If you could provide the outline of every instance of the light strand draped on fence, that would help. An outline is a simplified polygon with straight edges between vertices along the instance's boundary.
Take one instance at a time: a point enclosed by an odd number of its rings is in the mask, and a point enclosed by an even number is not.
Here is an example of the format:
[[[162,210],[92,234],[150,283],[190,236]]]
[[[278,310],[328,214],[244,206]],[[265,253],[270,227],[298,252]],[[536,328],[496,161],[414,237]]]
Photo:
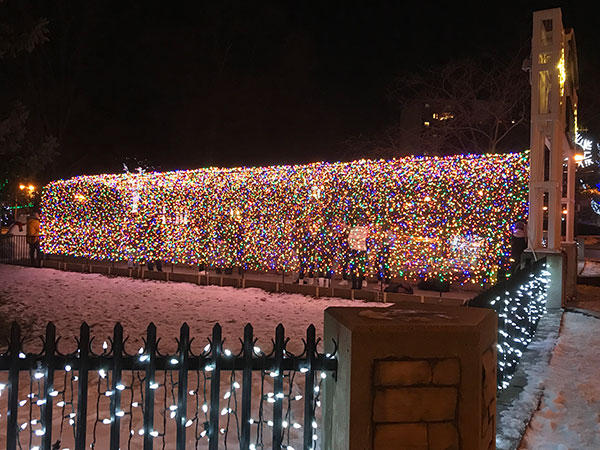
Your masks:
[[[137,352],[129,353],[121,324],[115,324],[113,336],[99,346],[90,335],[89,325],[82,323],[75,352],[61,353],[54,325],[49,323],[40,353],[24,353],[20,327],[13,323],[7,350],[0,355],[0,376],[7,375],[0,385],[0,394],[7,388],[8,396],[0,397],[0,423],[6,422],[6,449],[52,449],[123,448],[202,448],[213,450],[220,448],[261,449],[314,449],[320,436],[317,427],[321,379],[337,368],[335,343],[331,343],[331,353],[319,354],[314,325],[308,327],[302,354],[296,355],[287,350],[288,339],[281,323],[276,329],[269,354],[259,348],[250,323],[245,328],[240,351],[226,349],[220,324],[216,324],[206,346],[195,352],[187,323],[181,326],[176,353],[161,354],[156,326],[149,324],[143,345]],[[6,397],[6,408],[1,402]],[[94,397],[95,405],[88,401]]]

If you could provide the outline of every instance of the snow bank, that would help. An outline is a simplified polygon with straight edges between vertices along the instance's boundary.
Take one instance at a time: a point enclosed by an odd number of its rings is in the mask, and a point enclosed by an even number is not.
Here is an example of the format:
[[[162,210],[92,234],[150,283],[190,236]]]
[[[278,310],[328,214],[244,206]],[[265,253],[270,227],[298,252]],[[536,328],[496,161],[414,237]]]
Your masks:
[[[260,348],[269,352],[277,323],[282,323],[291,339],[287,349],[295,353],[302,350],[301,338],[306,336],[306,328],[311,324],[315,324],[317,336],[322,336],[324,310],[330,306],[358,306],[383,307],[382,303],[371,303],[330,298],[313,298],[296,294],[275,294],[252,288],[248,289],[152,281],[12,266],[0,265],[0,317],[6,320],[16,320],[23,325],[29,338],[26,344],[27,351],[38,351],[41,345],[38,336],[43,334],[48,321],[55,322],[57,334],[63,336],[59,346],[62,351],[72,351],[75,346],[73,336],[77,336],[83,320],[91,326],[92,335],[96,337],[96,351],[101,351],[102,341],[110,336],[115,322],[123,323],[125,335],[129,335],[128,352],[135,352],[140,345],[148,323],[152,321],[157,325],[158,336],[162,338],[160,348],[164,353],[174,351],[181,324],[186,321],[190,326],[191,336],[196,337],[195,346],[196,353],[205,345],[215,323],[221,323],[227,347],[237,351],[245,323],[252,323]],[[108,426],[102,423],[103,418],[109,418],[107,397],[100,395],[98,404],[90,402],[88,412],[88,440],[93,440],[98,448],[108,448]],[[122,443],[129,439],[128,422],[136,432],[130,443],[132,448],[141,448],[141,437],[137,432],[143,427],[141,413],[136,410],[121,426]],[[258,417],[258,400],[261,390],[274,391],[271,377],[261,381],[260,372],[255,372],[252,379],[253,393],[253,417]],[[53,436],[62,438],[64,446],[72,448],[72,432],[61,430],[64,419],[60,407],[53,408]],[[296,376],[291,386],[287,380],[284,384],[284,391],[295,395],[304,393],[303,376]],[[170,418],[164,426],[158,421],[155,426],[166,431],[169,437],[165,449],[174,449],[174,422]],[[206,449],[206,437],[195,444],[196,426],[189,428],[187,447]],[[286,420],[302,422],[303,415],[302,402],[294,402],[299,404],[286,415]],[[27,399],[30,388],[25,372],[20,383],[19,399]],[[301,446],[302,430],[290,430],[290,438],[296,449]],[[100,391],[99,379],[93,372],[90,376],[90,392]],[[236,425],[232,422],[230,426],[229,445],[234,448],[237,440]],[[231,389],[230,375],[222,373],[221,393]],[[6,425],[4,417],[0,416],[0,448],[5,439]],[[166,394],[159,388],[155,404],[159,410]],[[272,417],[272,406],[264,401],[264,420]],[[27,423],[26,408],[21,409],[18,424]],[[192,417],[195,412],[193,395],[188,406],[188,417]],[[220,427],[226,427],[231,417],[220,416]],[[271,429],[266,428],[264,442],[269,444]],[[61,391],[62,375],[56,379],[55,387]],[[33,418],[40,418],[36,406]],[[194,372],[188,382],[193,387]],[[134,400],[124,397],[124,405]],[[21,439],[26,440],[30,426]],[[256,439],[256,426],[251,437]],[[6,375],[0,381],[6,382]]]
[[[314,298],[297,294],[271,293],[255,288],[243,289],[112,277],[96,274],[84,274],[45,269],[0,265],[0,314],[7,320],[16,320],[28,330],[29,337],[37,345],[48,321],[55,322],[57,333],[65,339],[79,334],[79,327],[84,320],[90,325],[92,335],[101,340],[112,335],[112,330],[117,320],[123,324],[125,336],[130,335],[131,350],[136,350],[149,322],[154,322],[162,341],[161,350],[175,349],[175,337],[179,337],[179,327],[186,321],[190,327],[190,333],[203,347],[217,321],[223,328],[223,335],[234,349],[238,347],[245,324],[252,323],[258,342],[268,349],[278,323],[284,324],[286,335],[292,338],[291,345],[297,346],[311,323],[315,325],[318,336],[322,336],[324,310],[330,306],[359,306],[380,307],[389,305],[331,298]]]
[[[592,260],[588,259],[578,263],[578,275],[582,277],[596,277],[600,276],[600,261]]]
[[[600,320],[575,313],[565,313],[559,338],[547,371],[541,378],[544,386],[544,391],[539,410],[534,415],[522,443],[522,449],[600,449],[600,359],[596,356],[600,347]]]

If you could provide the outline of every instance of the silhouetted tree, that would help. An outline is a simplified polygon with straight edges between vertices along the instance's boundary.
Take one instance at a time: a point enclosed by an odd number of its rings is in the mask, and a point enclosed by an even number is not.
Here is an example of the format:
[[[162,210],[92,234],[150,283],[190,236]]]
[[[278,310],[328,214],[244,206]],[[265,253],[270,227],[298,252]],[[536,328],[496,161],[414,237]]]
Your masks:
[[[505,64],[493,59],[477,63],[467,60],[449,63],[439,70],[432,70],[424,74],[400,78],[395,92],[396,98],[404,103],[415,102],[423,105],[428,104],[437,118],[432,118],[429,126],[419,129],[414,139],[418,147],[433,153],[461,152],[494,153],[504,148],[502,144],[509,141],[513,134],[520,129],[527,129],[530,92],[527,74],[521,70],[521,63],[517,57]]]
[[[399,76],[390,91],[390,100],[399,105],[402,112],[400,120],[373,138],[358,137],[348,144],[351,154],[378,158],[396,157],[414,153],[438,155],[460,153],[493,153],[515,149],[524,149],[528,144],[528,128],[530,88],[527,74],[521,70],[522,58],[516,57],[506,63],[490,58],[477,62],[470,60],[453,61],[440,68]]]
[[[18,178],[24,176],[29,178],[34,176],[50,162],[57,146],[56,136],[32,133],[30,127],[30,109],[17,98],[11,98],[3,92],[2,98],[6,106],[0,112],[0,175],[3,187],[0,193],[0,199],[11,198]],[[29,55],[37,48],[49,40],[48,20],[42,17],[25,19],[18,13],[17,5],[9,5],[0,0],[1,19],[0,24],[0,60],[4,66],[10,64],[9,60],[15,61],[19,58]]]

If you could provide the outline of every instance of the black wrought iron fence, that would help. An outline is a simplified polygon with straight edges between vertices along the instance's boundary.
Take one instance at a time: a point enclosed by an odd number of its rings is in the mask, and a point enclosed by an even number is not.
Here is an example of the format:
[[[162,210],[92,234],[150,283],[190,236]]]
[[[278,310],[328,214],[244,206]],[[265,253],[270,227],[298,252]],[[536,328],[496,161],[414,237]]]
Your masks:
[[[506,388],[516,369],[523,353],[533,338],[539,321],[546,310],[547,293],[550,280],[550,273],[546,269],[546,260],[543,258],[525,266],[508,279],[483,292],[469,301],[469,306],[493,308],[498,314],[498,343],[497,347],[498,359],[498,391]]]
[[[160,350],[155,326],[151,323],[137,353],[127,352],[121,324],[114,326],[114,335],[101,345],[92,338],[87,323],[81,326],[74,351],[64,353],[59,350],[55,327],[49,323],[40,353],[25,353],[19,325],[12,325],[8,348],[0,357],[0,422],[6,421],[6,434],[0,436],[8,450],[24,449],[42,450],[99,448],[112,450],[138,448],[208,449],[229,448],[252,449],[315,449],[321,432],[317,426],[321,380],[337,368],[334,347],[331,354],[319,354],[314,325],[308,327],[301,354],[290,353],[282,324],[277,327],[269,353],[259,349],[251,324],[245,327],[238,352],[226,348],[220,324],[215,325],[207,345],[196,351],[187,324],[181,327],[175,354],[163,354]]]
[[[28,238],[24,235],[18,235],[6,234],[4,235],[0,235],[0,263],[19,264],[27,264],[29,261],[29,246],[25,239]]]

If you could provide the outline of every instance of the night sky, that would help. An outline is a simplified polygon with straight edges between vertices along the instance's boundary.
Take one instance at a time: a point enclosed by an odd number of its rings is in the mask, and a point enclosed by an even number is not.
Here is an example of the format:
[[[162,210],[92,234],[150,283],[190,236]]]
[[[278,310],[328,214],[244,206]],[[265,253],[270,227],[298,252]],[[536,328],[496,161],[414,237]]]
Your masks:
[[[575,28],[579,57],[580,83],[580,124],[600,137],[600,90],[597,85],[600,48],[595,17],[578,2],[479,2],[474,6],[463,6],[461,2],[354,2],[342,1],[249,2],[245,1],[191,2],[124,1],[104,2],[42,2],[38,10],[50,20],[50,39],[38,71],[41,87],[37,96],[47,96],[60,85],[59,94],[42,102],[28,91],[23,94],[25,103],[44,104],[60,118],[60,154],[45,176],[49,178],[122,171],[122,163],[135,157],[160,170],[185,169],[216,165],[257,165],[346,159],[348,141],[360,135],[373,136],[399,118],[399,106],[389,102],[387,95],[392,82],[399,73],[417,72],[456,59],[491,54],[504,58],[529,48],[532,11],[561,5],[565,26]],[[15,93],[24,88],[18,75],[9,84]],[[48,81],[49,73],[56,79]]]

